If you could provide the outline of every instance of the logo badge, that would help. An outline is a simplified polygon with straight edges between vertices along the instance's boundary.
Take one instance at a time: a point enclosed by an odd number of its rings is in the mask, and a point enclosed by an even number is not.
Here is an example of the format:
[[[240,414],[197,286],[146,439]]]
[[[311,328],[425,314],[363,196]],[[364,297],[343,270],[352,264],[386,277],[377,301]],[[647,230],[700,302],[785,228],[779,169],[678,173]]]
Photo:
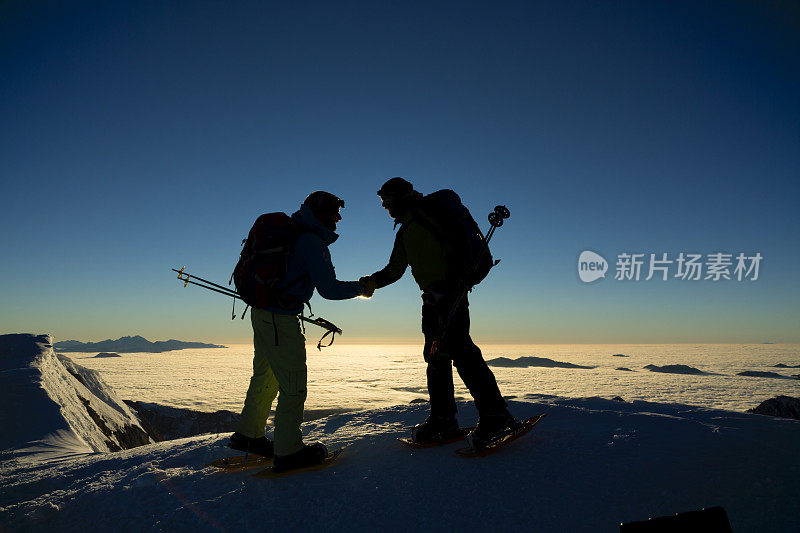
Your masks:
[[[578,274],[582,282],[587,283],[593,282],[600,278],[604,278],[608,268],[608,263],[603,257],[596,253],[588,250],[581,252],[578,261]]]

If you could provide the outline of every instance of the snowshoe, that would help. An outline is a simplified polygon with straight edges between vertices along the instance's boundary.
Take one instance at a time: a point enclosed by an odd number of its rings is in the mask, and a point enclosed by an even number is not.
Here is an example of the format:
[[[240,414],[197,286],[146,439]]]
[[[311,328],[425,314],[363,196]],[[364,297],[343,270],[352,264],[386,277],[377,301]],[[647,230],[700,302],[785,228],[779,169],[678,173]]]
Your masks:
[[[506,410],[502,412],[494,414],[485,414],[480,417],[477,426],[469,436],[469,440],[473,448],[479,449],[484,448],[501,438],[514,429],[517,424],[517,420]]]
[[[228,446],[232,449],[255,454],[270,458],[274,456],[274,446],[272,441],[265,437],[253,438],[248,437],[240,433],[236,432],[231,435]]]
[[[323,461],[317,464],[310,464],[312,465],[298,467],[290,470],[280,471],[276,471],[274,465],[266,468],[256,473],[253,477],[264,479],[276,478],[298,474],[304,472],[316,470],[325,468],[334,464],[343,451],[343,449],[337,449],[327,454]]]
[[[440,416],[430,415],[424,422],[413,427],[411,431],[411,442],[417,445],[424,446],[432,444],[438,444],[455,439],[459,439],[464,437],[464,433],[459,427],[458,422],[455,416]]]
[[[225,472],[236,472],[249,469],[267,466],[272,463],[272,458],[265,457],[254,453],[252,454],[225,457],[208,463],[207,466],[216,468]]]
[[[273,472],[280,473],[301,468],[322,464],[328,456],[327,448],[321,443],[315,443],[310,445],[306,445],[298,451],[289,455],[279,456],[275,456],[273,464],[274,464]]]
[[[508,429],[495,433],[491,441],[474,441],[471,437],[467,440],[471,445],[464,448],[457,449],[455,453],[460,456],[465,457],[482,457],[491,453],[503,447],[526,434],[534,428],[546,415],[542,414],[518,422]]]

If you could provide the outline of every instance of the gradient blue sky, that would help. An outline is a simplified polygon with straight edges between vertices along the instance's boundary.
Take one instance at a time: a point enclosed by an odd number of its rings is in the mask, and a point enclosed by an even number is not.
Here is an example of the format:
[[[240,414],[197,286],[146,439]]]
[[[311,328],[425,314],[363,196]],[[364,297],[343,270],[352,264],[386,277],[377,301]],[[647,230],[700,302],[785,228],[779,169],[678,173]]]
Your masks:
[[[60,339],[98,340],[126,334],[224,342],[250,342],[248,321],[230,321],[230,300],[199,288],[182,288],[168,269],[185,265],[194,273],[226,284],[238,254],[240,240],[260,212],[294,211],[311,190],[326,189],[346,199],[339,240],[331,249],[339,279],[353,279],[384,266],[394,238],[392,224],[374,193],[388,176],[405,176],[422,192],[454,188],[482,225],[494,204],[507,204],[513,216],[493,239],[493,253],[503,262],[472,295],[473,335],[478,342],[800,342],[800,216],[797,205],[800,188],[800,15],[782,2],[206,2],[70,2],[10,0],[0,6],[0,332],[50,332]],[[577,279],[577,256],[584,248],[597,251],[613,262],[620,252],[760,252],[764,257],[758,282],[614,281],[612,276],[588,285]],[[408,274],[367,301],[330,302],[314,296],[314,310],[343,327],[346,341],[419,340],[419,292]]]

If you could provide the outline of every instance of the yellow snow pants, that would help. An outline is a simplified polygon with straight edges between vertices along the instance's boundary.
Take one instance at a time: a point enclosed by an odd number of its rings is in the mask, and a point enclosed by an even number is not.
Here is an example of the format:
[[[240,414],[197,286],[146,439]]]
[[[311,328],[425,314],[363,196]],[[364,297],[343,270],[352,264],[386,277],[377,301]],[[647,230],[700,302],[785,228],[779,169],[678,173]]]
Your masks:
[[[305,401],[307,396],[307,375],[305,338],[301,331],[299,318],[295,315],[280,314],[251,307],[251,321],[254,333],[254,350],[253,371],[237,431],[248,437],[257,438],[265,435],[266,423],[273,401],[278,398],[274,422],[274,448],[276,456],[288,455],[301,449],[303,445],[301,429]]]

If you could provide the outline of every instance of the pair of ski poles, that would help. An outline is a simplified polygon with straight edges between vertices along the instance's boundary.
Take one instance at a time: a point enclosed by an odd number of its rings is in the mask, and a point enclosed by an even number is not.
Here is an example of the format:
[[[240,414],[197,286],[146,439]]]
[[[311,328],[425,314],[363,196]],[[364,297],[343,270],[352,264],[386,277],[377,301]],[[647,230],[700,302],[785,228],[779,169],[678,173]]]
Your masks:
[[[242,300],[241,296],[235,291],[230,288],[215,283],[195,275],[185,272],[185,266],[180,269],[170,269],[178,274],[178,279],[184,282],[184,287],[190,284],[225,295],[234,299],[234,311],[232,311],[232,319],[236,319],[235,308],[235,303],[236,299]],[[322,341],[329,335],[331,335],[330,343],[325,346],[330,346],[333,342],[336,334],[342,334],[342,330],[331,322],[321,317],[312,318],[306,317],[302,314],[297,316],[303,321],[324,328],[326,332],[318,343],[317,347],[320,351],[322,347]],[[247,306],[242,314],[241,319],[244,319],[247,310]]]
[[[489,243],[496,229],[502,226],[505,220],[510,218],[510,210],[504,205],[497,205],[494,209],[488,216],[488,220],[491,226],[485,237],[484,245],[481,250],[472,267],[468,272],[467,277],[476,271],[480,264],[484,256],[489,250]],[[464,285],[458,294],[457,298],[451,305],[446,315],[440,331],[431,344],[430,349],[429,356],[434,356],[437,352],[448,329],[466,295],[473,288],[463,281]],[[500,260],[496,260],[492,266],[492,268],[498,264]]]

